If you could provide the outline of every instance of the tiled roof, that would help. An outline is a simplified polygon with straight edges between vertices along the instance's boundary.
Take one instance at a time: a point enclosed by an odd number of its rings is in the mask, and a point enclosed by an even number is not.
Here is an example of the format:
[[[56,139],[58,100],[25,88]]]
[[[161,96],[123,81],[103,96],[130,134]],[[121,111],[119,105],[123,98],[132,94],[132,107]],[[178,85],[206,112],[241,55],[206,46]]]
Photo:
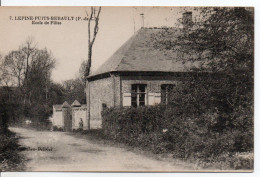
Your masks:
[[[175,52],[168,50],[163,50],[154,47],[154,41],[153,39],[156,34],[160,33],[165,29],[145,28],[141,29],[124,44],[99,68],[95,72],[88,77],[91,77],[97,75],[114,71],[147,71],[170,72],[184,72],[189,71],[196,63],[187,62],[183,63],[183,61],[181,57],[186,58],[185,54],[178,52],[178,50]],[[173,32],[171,36],[172,40],[177,40],[177,36],[181,34],[181,29],[176,28],[172,28]]]

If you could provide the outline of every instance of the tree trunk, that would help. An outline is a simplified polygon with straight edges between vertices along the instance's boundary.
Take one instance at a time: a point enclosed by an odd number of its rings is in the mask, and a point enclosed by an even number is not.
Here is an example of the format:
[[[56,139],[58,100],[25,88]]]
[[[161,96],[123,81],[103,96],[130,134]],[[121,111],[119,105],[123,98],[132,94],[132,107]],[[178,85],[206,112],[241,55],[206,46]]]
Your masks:
[[[101,7],[99,7],[98,11],[96,14],[96,9],[93,7],[91,7],[91,11],[90,16],[88,22],[88,58],[86,71],[85,76],[85,80],[89,75],[91,70],[92,58],[92,48],[96,38],[96,36],[98,32],[99,28],[98,29],[99,20],[99,16],[101,11]],[[88,124],[87,126],[89,131],[90,129],[90,104],[89,106],[90,101],[88,100],[87,99],[88,105],[87,104],[88,108],[87,112],[88,122],[87,120]],[[93,36],[91,39],[91,21],[94,20],[95,22],[93,34]],[[89,97],[87,98],[90,98],[90,89],[88,85],[88,93]]]

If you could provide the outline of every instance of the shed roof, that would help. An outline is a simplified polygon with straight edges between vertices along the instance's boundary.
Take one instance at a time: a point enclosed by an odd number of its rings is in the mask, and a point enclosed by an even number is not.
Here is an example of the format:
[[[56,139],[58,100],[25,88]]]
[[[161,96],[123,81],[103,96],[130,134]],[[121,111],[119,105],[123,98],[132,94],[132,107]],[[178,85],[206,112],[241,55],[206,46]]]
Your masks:
[[[74,107],[80,107],[81,105],[76,99],[72,104],[71,106]]]
[[[62,105],[62,108],[66,108],[70,107],[70,106],[66,100]]]
[[[150,28],[141,29],[127,41],[99,68],[95,72],[88,77],[99,75],[105,73],[116,71],[135,71],[140,72],[140,71],[174,72],[186,72],[191,70],[197,64],[193,62],[183,62],[183,58],[184,59],[188,57],[177,49],[175,52],[168,50],[164,50],[159,48],[154,47],[155,43],[154,43],[156,35],[161,33],[166,29]],[[171,37],[170,35],[172,41],[176,40],[177,42],[177,37],[182,33],[181,29],[177,28],[171,28]]]
[[[87,105],[85,104],[81,104],[81,106],[73,107],[73,109],[81,109],[84,108],[82,109],[87,108]]]

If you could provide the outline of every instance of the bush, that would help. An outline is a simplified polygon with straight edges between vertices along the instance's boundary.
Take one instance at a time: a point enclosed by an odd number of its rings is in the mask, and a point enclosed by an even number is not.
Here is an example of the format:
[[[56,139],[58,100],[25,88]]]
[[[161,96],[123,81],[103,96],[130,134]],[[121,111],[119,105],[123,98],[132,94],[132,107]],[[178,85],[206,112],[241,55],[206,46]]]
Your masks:
[[[78,128],[76,129],[72,129],[73,132],[83,132],[83,129],[82,128]]]
[[[15,136],[16,135],[8,130],[4,133],[0,133],[0,172],[3,171],[22,171],[24,166],[24,157],[19,153],[21,150],[20,146],[18,144],[18,138]]]
[[[105,135],[114,140],[125,143],[131,146],[140,147],[150,149],[155,153],[167,152],[172,153],[174,157],[186,159],[191,158],[207,160],[218,156],[224,153],[230,153],[251,151],[253,147],[253,140],[249,131],[244,132],[239,130],[241,129],[245,130],[244,123],[232,129],[228,129],[218,132],[213,128],[217,122],[219,117],[218,115],[211,113],[204,114],[199,117],[190,117],[186,115],[178,115],[178,112],[175,107],[162,105],[156,105],[158,106],[131,108],[113,108],[107,109],[102,113],[103,117],[103,122],[102,126]],[[248,118],[247,122],[253,121]]]
[[[53,126],[52,129],[54,131],[63,131],[65,130],[61,127]]]
[[[136,141],[128,142],[130,141],[129,136],[133,139],[138,138],[140,134],[149,134],[152,132],[156,132],[160,131],[160,127],[162,127],[163,126],[158,123],[162,123],[159,120],[162,116],[160,109],[164,109],[166,107],[162,106],[159,106],[155,107],[151,107],[129,108],[116,108],[106,109],[103,113],[103,117],[102,126],[105,134],[109,135],[111,138],[120,140],[127,143],[134,144],[136,143]]]

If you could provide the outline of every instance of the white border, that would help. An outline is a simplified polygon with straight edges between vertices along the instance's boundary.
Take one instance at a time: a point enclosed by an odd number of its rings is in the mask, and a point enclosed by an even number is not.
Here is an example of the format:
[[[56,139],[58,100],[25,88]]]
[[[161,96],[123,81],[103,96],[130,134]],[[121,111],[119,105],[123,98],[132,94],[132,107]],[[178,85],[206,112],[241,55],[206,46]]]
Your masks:
[[[255,118],[255,160],[254,173],[152,173],[154,174],[148,173],[55,173],[44,172],[16,173],[1,173],[0,177],[1,176],[6,177],[72,177],[76,177],[91,176],[95,177],[108,176],[110,177],[119,176],[127,177],[132,176],[156,177],[163,176],[171,176],[175,175],[185,177],[196,176],[203,177],[214,176],[212,177],[220,176],[239,177],[243,176],[248,176],[253,177],[260,176],[259,160],[260,140],[260,129],[257,128],[260,127],[259,117],[260,113],[259,105],[260,97],[258,91],[260,88],[259,75],[260,77],[259,49],[260,40],[259,37],[260,31],[259,25],[260,19],[259,21],[260,14],[258,10],[260,7],[260,0],[184,0],[119,0],[0,0],[2,1],[1,5],[4,6],[254,6],[255,8],[255,88],[255,102],[254,100],[255,108],[254,116]]]
[[[2,0],[2,6],[98,6],[102,5],[103,6],[255,6],[257,3],[258,5],[257,0],[184,0],[130,0]]]

